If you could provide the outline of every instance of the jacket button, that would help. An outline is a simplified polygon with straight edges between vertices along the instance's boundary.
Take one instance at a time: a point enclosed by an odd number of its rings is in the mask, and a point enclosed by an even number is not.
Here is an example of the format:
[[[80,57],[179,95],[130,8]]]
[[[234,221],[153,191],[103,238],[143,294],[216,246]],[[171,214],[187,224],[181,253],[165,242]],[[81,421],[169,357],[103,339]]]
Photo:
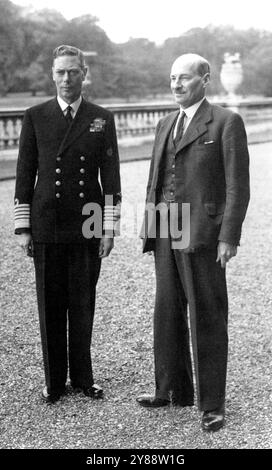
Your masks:
[[[60,198],[61,197],[60,193],[56,193],[56,198]]]
[[[60,174],[61,173],[61,169],[59,168],[57,168],[56,171],[56,173]]]
[[[61,161],[61,157],[58,156],[56,159],[58,162]]]
[[[61,182],[60,181],[56,181],[55,185],[56,183],[56,186],[60,186],[61,184]]]
[[[80,171],[81,174],[84,174],[85,173],[85,169],[83,168],[81,168]]]
[[[84,181],[80,180],[82,181],[79,181],[79,185],[82,186],[85,184]]]
[[[85,161],[85,156],[81,156],[80,159],[81,161]]]
[[[84,198],[84,193],[79,193],[79,197],[82,198]]]

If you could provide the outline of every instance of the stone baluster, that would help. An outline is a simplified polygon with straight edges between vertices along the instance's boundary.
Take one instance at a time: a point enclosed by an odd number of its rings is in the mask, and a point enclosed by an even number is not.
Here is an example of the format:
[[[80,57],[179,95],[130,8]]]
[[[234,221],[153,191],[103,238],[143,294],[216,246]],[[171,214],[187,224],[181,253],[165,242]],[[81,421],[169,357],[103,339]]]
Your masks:
[[[7,112],[6,116],[5,113],[1,111],[0,122],[0,148],[2,149],[13,148],[18,146],[22,122],[22,116],[20,112],[13,111],[15,112]]]

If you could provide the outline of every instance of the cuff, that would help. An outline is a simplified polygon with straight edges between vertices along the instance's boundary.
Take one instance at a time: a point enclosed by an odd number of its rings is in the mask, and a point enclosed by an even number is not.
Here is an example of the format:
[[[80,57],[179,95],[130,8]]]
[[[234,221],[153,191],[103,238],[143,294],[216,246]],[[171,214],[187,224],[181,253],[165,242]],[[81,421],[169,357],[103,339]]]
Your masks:
[[[30,225],[31,227],[30,220],[30,204],[16,204],[14,208],[14,215],[15,233],[19,233],[16,231],[19,229],[26,229],[30,230]]]
[[[105,205],[104,209],[103,228],[103,234],[108,235],[106,236],[112,237],[120,234],[120,220],[121,208],[121,204],[118,204],[114,206],[112,205]]]

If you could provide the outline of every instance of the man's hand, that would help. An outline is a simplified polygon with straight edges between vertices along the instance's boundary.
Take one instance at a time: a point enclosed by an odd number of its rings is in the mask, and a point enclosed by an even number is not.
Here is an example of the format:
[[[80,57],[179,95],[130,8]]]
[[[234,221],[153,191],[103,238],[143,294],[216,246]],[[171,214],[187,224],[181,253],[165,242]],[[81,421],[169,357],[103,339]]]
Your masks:
[[[28,256],[33,256],[33,252],[32,237],[30,233],[24,233],[16,235],[18,242],[19,245]]]
[[[114,245],[114,238],[110,238],[105,236],[103,236],[100,242],[99,249],[99,256],[100,258],[104,258],[108,256],[110,253]]]
[[[226,263],[233,257],[236,256],[237,252],[237,246],[221,241],[219,241],[217,249],[217,257],[216,262],[221,262],[221,267],[224,268],[226,267]]]

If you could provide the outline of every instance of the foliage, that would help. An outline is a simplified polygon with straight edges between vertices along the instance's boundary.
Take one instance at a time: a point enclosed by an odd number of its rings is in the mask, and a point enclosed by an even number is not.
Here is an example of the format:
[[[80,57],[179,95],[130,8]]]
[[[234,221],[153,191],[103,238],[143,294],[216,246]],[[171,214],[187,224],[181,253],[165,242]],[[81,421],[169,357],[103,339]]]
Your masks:
[[[23,8],[14,4],[9,0],[0,0],[1,15],[0,20],[0,93],[30,91],[34,94],[39,91],[54,93],[55,88],[51,79],[52,51],[57,45],[66,43],[74,45],[85,51],[93,51],[98,54],[91,59],[91,69],[92,83],[86,87],[86,91],[92,98],[119,98],[130,99],[169,93],[169,75],[172,62],[178,56],[186,52],[195,52],[205,57],[211,62],[212,78],[210,89],[211,95],[224,93],[220,80],[220,72],[225,52],[240,53],[244,74],[244,80],[241,86],[241,94],[259,94],[272,97],[272,86],[271,82],[272,66],[271,56],[272,48],[272,33],[251,29],[238,31],[231,26],[208,26],[204,28],[193,28],[177,37],[168,39],[159,46],[145,38],[133,38],[122,44],[115,44],[108,37],[106,33],[98,24],[98,19],[91,15],[81,16],[68,21],[58,11],[47,9],[36,11],[29,7]]]
[[[1,13],[0,20],[0,93],[5,95],[13,83],[14,73],[16,69],[16,65],[20,56],[20,34],[18,26],[20,22],[19,15],[19,9],[8,0],[0,0],[0,9]]]

